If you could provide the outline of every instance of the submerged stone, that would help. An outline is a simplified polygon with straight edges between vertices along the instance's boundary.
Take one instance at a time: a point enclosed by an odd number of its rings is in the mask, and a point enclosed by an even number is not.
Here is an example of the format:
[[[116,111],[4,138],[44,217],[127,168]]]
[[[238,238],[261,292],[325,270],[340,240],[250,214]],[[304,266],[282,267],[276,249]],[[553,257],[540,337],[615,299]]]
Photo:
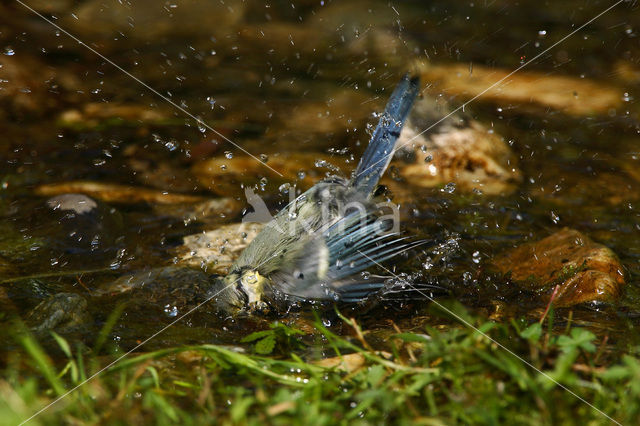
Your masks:
[[[59,293],[49,297],[36,306],[28,315],[26,319],[28,324],[37,332],[51,330],[64,331],[87,324],[91,319],[87,309],[87,302],[85,298],[75,293]]]
[[[619,297],[625,284],[625,276],[623,268],[616,255],[606,246],[596,243],[579,231],[566,228],[542,240],[517,247],[493,259],[491,265],[523,289],[536,293],[540,298],[541,303],[548,303],[556,286],[559,286],[553,301],[553,306],[566,307],[586,302],[601,301],[613,301]]]
[[[159,267],[122,276],[99,290],[97,295],[115,295],[125,293],[132,293],[128,303],[142,308],[151,306],[162,309],[166,316],[173,317],[183,314],[188,310],[193,308],[206,299],[206,293],[211,285],[210,275],[198,269],[174,266]]]
[[[210,272],[225,274],[239,255],[263,228],[264,224],[254,223],[241,223],[224,225],[214,230],[184,237],[184,244],[176,249],[177,260],[178,264],[194,267],[203,268]]]
[[[95,201],[83,194],[78,194],[69,193],[65,194],[61,194],[48,199],[46,203],[52,210],[59,210],[63,212],[69,211],[78,214],[90,213],[94,211],[98,208],[98,204]]]
[[[409,151],[414,161],[408,164],[397,163],[400,175],[413,185],[424,187],[434,187],[454,183],[457,189],[468,191],[476,189],[488,194],[510,194],[522,180],[515,156],[502,138],[476,121],[457,114],[447,117],[448,108],[439,104],[431,98],[425,97],[416,103],[409,120],[396,144],[396,150]]]
[[[152,108],[146,105],[126,104],[118,104],[102,102],[88,103],[77,109],[70,109],[61,113],[58,119],[58,124],[62,127],[72,128],[78,130],[88,130],[107,127],[113,125],[121,125],[127,123],[131,125],[138,126],[144,123],[159,124],[170,119],[170,114],[160,110],[157,106]]]
[[[89,181],[72,181],[68,182],[41,185],[36,188],[35,193],[44,196],[49,196],[70,193],[77,193],[86,194],[102,201],[128,204],[144,202],[155,204],[193,203],[204,201],[205,197],[185,194],[178,194],[146,188],[123,185],[105,183]]]
[[[90,0],[79,4],[70,17],[61,20],[61,25],[80,36],[89,36],[93,39],[108,40],[118,40],[120,45],[127,40],[145,40],[156,43],[164,38],[197,36],[204,37],[223,37],[231,33],[244,14],[245,6],[243,2],[228,4],[217,2],[205,3],[194,0],[183,0],[173,7],[151,0],[140,0],[128,3],[122,2],[106,2],[99,0]],[[189,25],[176,25],[177,22],[185,22]]]
[[[471,99],[480,96],[485,100],[509,103],[534,104],[559,110],[571,115],[579,116],[597,114],[606,114],[610,109],[622,107],[623,89],[603,83],[571,76],[550,75],[532,71],[523,71],[510,75],[511,70],[492,68],[476,65],[471,70],[468,64],[429,64],[418,66],[423,81],[435,82],[434,89],[439,90],[443,89],[447,94]]]

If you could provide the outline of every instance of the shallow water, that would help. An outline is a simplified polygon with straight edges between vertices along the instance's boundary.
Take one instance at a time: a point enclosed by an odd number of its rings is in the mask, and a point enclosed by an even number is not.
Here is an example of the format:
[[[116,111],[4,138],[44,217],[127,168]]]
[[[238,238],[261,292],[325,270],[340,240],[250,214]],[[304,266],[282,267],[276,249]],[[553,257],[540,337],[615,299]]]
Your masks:
[[[412,62],[457,63],[514,70],[605,9],[609,2],[458,2],[403,2],[402,6],[383,2],[238,2],[222,7],[218,4],[194,6],[190,0],[163,8],[142,2],[139,6],[112,6],[117,12],[106,12],[99,1],[86,1],[76,6],[61,0],[40,11],[132,75],[127,75],[17,3],[0,6],[1,15],[14,17],[0,24],[0,63],[4,67],[0,119],[3,141],[0,145],[1,214],[0,267],[6,321],[23,316],[46,296],[65,291],[88,297],[93,323],[76,334],[89,341],[118,303],[128,300],[126,295],[96,300],[95,293],[117,277],[132,271],[170,264],[183,236],[241,220],[240,214],[187,223],[151,202],[101,201],[102,214],[78,225],[51,211],[35,189],[44,184],[82,180],[135,186],[205,197],[214,197],[192,172],[192,164],[215,155],[242,155],[226,138],[257,156],[275,157],[283,150],[326,153],[347,148],[345,156],[357,159],[369,137],[364,127],[383,106],[392,88]],[[505,319],[523,316],[533,319],[537,307],[526,294],[484,274],[483,263],[508,248],[544,237],[564,227],[574,228],[615,251],[628,273],[624,294],[619,302],[595,304],[557,311],[559,327],[570,314],[572,321],[613,337],[609,344],[625,348],[639,344],[640,312],[640,228],[638,214],[640,178],[638,172],[640,58],[638,5],[620,4],[522,70],[553,76],[564,75],[619,87],[626,95],[621,108],[576,116],[544,106],[479,98],[464,108],[466,113],[504,137],[518,158],[524,181],[512,195],[491,196],[408,186],[414,195],[402,207],[409,214],[402,225],[418,238],[429,238],[441,243],[455,236],[459,246],[425,270],[428,252],[391,264],[397,272],[415,273],[450,290],[450,296],[482,314],[491,315],[497,303],[507,307]],[[232,343],[263,322],[259,319],[230,324],[198,312],[151,342],[147,349],[198,342]],[[111,335],[114,341],[130,347],[176,317],[170,306],[129,306]],[[414,329],[432,321],[427,301],[393,303],[361,318],[368,328],[390,329],[391,317],[404,329]],[[284,204],[276,182],[267,181],[261,188],[273,208]],[[442,87],[440,93],[455,107],[469,98],[453,96]],[[204,120],[220,134],[201,127],[182,110]],[[108,112],[113,105],[133,105],[133,112]],[[243,189],[238,185],[233,195],[244,204]],[[145,83],[177,105],[172,105],[135,79]],[[247,176],[258,188],[262,176]],[[147,120],[141,111],[158,114]]]

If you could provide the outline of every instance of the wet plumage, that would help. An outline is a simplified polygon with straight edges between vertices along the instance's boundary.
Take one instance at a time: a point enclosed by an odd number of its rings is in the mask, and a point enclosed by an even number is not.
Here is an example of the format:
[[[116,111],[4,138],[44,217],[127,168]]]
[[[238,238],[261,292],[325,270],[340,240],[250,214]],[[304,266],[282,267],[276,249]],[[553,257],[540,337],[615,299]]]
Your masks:
[[[399,236],[394,230],[393,218],[376,204],[374,194],[379,180],[391,160],[395,143],[419,90],[418,80],[405,75],[392,94],[357,168],[351,180],[335,177],[319,182],[278,213],[241,254],[232,266],[228,275],[219,281],[211,293],[215,305],[220,311],[232,313],[269,309],[282,309],[293,302],[311,300],[330,300],[357,303],[382,288],[387,277],[363,277],[361,273],[375,264],[386,260],[420,244]]]

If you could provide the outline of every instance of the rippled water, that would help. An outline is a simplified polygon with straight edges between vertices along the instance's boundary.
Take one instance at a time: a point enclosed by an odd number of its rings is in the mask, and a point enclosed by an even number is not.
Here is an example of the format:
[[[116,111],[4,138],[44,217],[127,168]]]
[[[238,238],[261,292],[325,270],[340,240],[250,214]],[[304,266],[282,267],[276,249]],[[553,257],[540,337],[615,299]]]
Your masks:
[[[17,3],[1,5],[0,31],[0,125],[3,141],[0,145],[0,207],[0,269],[5,320],[24,315],[48,295],[70,291],[88,298],[92,322],[79,334],[88,340],[120,301],[129,301],[125,317],[114,330],[114,337],[136,342],[176,317],[174,306],[137,304],[124,296],[96,299],[95,294],[120,275],[145,268],[170,264],[183,236],[241,220],[241,213],[186,222],[178,209],[149,201],[131,201],[134,195],[99,201],[99,211],[80,221],[51,209],[39,188],[44,184],[85,181],[125,185],[204,197],[215,196],[194,173],[193,165],[209,157],[242,155],[229,140],[256,156],[272,160],[285,151],[336,153],[352,168],[368,138],[366,122],[373,122],[372,113],[381,109],[400,76],[415,63],[448,64],[515,70],[609,7],[609,2],[426,2],[266,2],[254,1],[202,4],[191,1],[106,6],[99,1],[38,3],[39,11],[59,29]],[[405,229],[419,237],[444,243],[455,236],[457,248],[429,266],[426,254],[396,262],[396,272],[417,272],[445,287],[464,304],[490,316],[496,305],[506,306],[506,318],[529,314],[534,306],[520,291],[483,277],[483,262],[522,242],[538,240],[563,227],[575,228],[615,251],[629,274],[623,297],[616,303],[573,307],[572,320],[621,337],[620,344],[639,343],[635,331],[640,317],[638,188],[640,55],[638,6],[620,4],[522,69],[550,76],[569,76],[619,88],[624,98],[619,108],[575,115],[542,105],[481,97],[465,107],[465,113],[502,135],[518,158],[524,180],[511,195],[478,195],[447,187],[415,190],[403,204]],[[256,323],[223,324],[198,313],[152,342],[153,347],[205,341],[226,342]],[[382,307],[367,325],[384,329],[390,317],[408,329],[429,321],[426,301]],[[265,174],[243,176],[246,184],[260,188],[273,209],[287,201],[278,189],[283,183]],[[469,99],[437,86],[431,94],[447,100],[454,108]],[[243,189],[235,182],[225,192],[245,203]],[[78,44],[63,31],[68,31],[95,51]],[[192,117],[199,117],[215,131],[198,124]],[[300,165],[309,174],[314,168]]]

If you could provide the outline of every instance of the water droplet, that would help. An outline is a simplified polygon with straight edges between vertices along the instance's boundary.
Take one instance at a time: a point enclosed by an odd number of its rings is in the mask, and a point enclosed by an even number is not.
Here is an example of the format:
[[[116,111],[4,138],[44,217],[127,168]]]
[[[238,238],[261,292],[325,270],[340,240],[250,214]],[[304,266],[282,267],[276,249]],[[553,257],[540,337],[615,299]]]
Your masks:
[[[228,159],[232,159],[233,157],[233,153],[230,151],[225,151],[224,156]]]
[[[175,306],[170,306],[168,303],[164,308],[164,312],[170,317],[176,317],[178,314],[178,308]]]
[[[299,171],[297,174],[298,178],[301,180],[305,178],[306,177],[306,173],[303,171]]]
[[[260,157],[260,161],[263,161],[261,162],[266,163],[268,160],[269,159],[267,155],[265,154],[260,154],[259,159]]]
[[[285,183],[281,185],[280,185],[278,189],[279,189],[280,193],[284,194],[290,191],[291,186],[289,183]]]
[[[454,192],[456,188],[456,184],[453,182],[449,182],[443,187],[441,191],[444,192],[448,193],[452,193]]]

